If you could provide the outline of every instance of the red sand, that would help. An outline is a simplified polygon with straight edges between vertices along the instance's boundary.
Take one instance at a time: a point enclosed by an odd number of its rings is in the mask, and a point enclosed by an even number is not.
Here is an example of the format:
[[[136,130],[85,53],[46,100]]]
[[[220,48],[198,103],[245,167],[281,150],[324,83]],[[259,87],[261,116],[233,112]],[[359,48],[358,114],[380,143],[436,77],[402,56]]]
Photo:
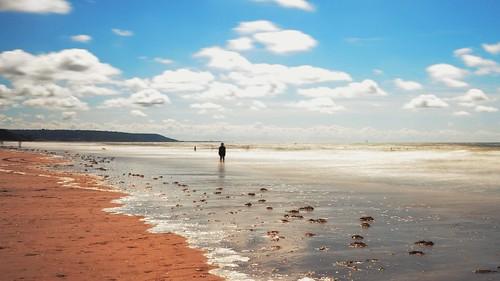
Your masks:
[[[206,259],[201,251],[189,248],[184,238],[174,234],[154,234],[146,232],[148,226],[138,220],[140,218],[106,213],[101,209],[116,206],[109,202],[124,195],[120,193],[65,187],[60,184],[57,176],[69,176],[65,174],[47,171],[36,167],[37,165],[54,163],[54,160],[41,155],[0,149],[0,280],[222,280],[208,273],[211,267],[206,264]],[[84,175],[71,174],[81,187],[89,187],[97,185],[95,179]],[[38,176],[45,173],[51,177]]]

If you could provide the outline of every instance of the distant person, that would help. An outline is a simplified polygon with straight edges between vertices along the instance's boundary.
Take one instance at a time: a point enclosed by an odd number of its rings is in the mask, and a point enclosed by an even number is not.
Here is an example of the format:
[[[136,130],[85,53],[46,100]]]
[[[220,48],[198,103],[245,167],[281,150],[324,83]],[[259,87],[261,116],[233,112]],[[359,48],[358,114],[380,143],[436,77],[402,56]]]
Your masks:
[[[196,146],[194,146],[194,150],[196,153],[197,149]]]
[[[218,150],[218,153],[220,157],[220,162],[225,162],[226,148],[222,142]]]

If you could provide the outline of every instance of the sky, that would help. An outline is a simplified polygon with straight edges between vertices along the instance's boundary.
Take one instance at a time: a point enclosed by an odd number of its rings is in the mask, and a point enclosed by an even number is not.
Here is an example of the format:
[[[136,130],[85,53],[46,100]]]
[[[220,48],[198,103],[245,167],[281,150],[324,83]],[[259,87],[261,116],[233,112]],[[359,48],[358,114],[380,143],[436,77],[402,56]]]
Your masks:
[[[157,133],[181,140],[223,140],[227,142],[489,142],[500,141],[500,1],[489,0],[207,0],[160,1],[146,0],[0,0],[0,128],[86,129]]]

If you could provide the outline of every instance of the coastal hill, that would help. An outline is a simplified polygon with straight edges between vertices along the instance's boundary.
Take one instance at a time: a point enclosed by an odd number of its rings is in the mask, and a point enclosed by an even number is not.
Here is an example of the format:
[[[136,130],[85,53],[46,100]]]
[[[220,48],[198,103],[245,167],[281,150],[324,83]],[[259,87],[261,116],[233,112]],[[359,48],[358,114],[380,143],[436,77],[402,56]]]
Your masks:
[[[50,141],[73,142],[175,142],[178,141],[158,134],[134,133],[130,133],[106,131],[84,130],[48,130],[44,129],[38,130],[20,130],[0,129],[0,141]]]

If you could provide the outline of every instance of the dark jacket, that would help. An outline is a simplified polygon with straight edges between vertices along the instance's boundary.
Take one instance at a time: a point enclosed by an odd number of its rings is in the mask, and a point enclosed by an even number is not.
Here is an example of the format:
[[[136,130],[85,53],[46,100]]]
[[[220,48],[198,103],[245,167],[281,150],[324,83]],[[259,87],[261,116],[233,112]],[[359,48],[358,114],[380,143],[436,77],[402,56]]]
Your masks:
[[[220,157],[221,156],[225,156],[226,152],[226,150],[225,146],[220,146],[219,149],[218,153]]]

